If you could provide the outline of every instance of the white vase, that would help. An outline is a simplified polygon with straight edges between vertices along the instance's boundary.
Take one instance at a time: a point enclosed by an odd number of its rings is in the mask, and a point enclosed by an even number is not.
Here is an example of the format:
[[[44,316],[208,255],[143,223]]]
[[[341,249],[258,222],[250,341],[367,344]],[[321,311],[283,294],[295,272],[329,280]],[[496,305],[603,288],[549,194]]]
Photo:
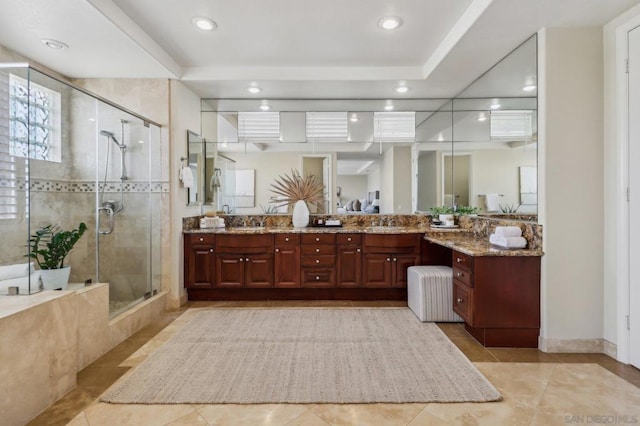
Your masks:
[[[308,226],[309,222],[309,216],[310,212],[305,201],[299,199],[294,205],[293,209],[292,220],[294,228],[303,228]]]
[[[49,290],[66,289],[68,282],[70,274],[70,266],[68,266],[58,269],[45,269],[41,270],[41,276],[43,283],[44,289]]]

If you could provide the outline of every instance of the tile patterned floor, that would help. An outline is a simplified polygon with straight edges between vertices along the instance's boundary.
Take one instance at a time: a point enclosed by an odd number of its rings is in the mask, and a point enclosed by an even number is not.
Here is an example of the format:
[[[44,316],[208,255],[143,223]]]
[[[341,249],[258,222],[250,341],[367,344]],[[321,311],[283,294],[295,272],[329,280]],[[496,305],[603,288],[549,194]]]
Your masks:
[[[404,302],[371,302],[276,301],[270,302],[192,302],[180,310],[166,313],[161,320],[146,327],[80,372],[76,388],[28,424],[35,425],[68,425],[79,426],[126,425],[279,425],[297,426],[358,425],[546,425],[589,424],[640,424],[640,370],[621,364],[603,354],[549,354],[533,349],[484,348],[467,333],[461,324],[439,324],[448,336],[500,391],[504,397],[503,401],[491,403],[421,404],[323,404],[201,405],[121,405],[96,402],[99,396],[130,368],[136,366],[174,334],[199,310],[220,307],[230,308],[241,307],[261,308],[270,307],[387,307],[407,306]]]

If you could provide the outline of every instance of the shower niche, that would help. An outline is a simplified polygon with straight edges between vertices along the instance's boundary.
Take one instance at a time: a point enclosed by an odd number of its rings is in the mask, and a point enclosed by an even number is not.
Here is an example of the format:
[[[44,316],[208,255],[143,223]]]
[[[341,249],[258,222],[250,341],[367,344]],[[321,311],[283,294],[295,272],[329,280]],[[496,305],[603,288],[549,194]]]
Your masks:
[[[71,266],[70,283],[109,282],[110,315],[114,316],[158,292],[160,288],[161,216],[161,195],[169,189],[161,177],[160,127],[156,123],[95,95],[45,74],[27,65],[0,64],[0,230],[4,243],[0,247],[0,266],[26,263],[29,237],[37,228],[51,224],[70,229],[85,221],[89,229],[65,261]],[[41,291],[37,282],[29,282],[29,294]]]

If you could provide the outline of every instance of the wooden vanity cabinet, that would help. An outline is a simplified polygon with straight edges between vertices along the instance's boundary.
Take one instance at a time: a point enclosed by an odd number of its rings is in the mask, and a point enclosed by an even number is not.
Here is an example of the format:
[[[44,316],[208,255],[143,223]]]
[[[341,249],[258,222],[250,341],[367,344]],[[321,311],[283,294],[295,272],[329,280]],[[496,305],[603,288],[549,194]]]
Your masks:
[[[453,310],[465,320],[465,329],[486,347],[538,347],[538,341],[540,322],[540,257],[534,256],[470,256],[453,250],[452,255],[453,285]]]
[[[257,234],[255,235],[219,235],[217,239],[216,262],[215,268],[216,272],[216,279],[215,286],[219,288],[257,288],[274,287],[274,263],[273,254],[274,240],[273,235],[265,234]]]
[[[337,263],[337,287],[360,287],[362,283],[362,238],[361,234],[337,234],[336,239]]]
[[[284,288],[300,288],[300,278],[301,274],[300,267],[300,234],[275,234],[274,265],[275,269],[274,274],[275,287]]]
[[[320,288],[335,287],[336,283],[336,234],[330,233],[301,234],[301,287],[314,288]]]
[[[184,255],[185,259],[184,266],[184,284],[185,288],[213,288],[215,281],[215,249],[216,235],[203,233],[199,234],[193,234],[185,234],[184,239]]]
[[[365,234],[363,241],[363,287],[379,287],[406,288],[407,282],[407,269],[411,266],[418,265],[420,261],[420,249],[421,243],[419,234]]]

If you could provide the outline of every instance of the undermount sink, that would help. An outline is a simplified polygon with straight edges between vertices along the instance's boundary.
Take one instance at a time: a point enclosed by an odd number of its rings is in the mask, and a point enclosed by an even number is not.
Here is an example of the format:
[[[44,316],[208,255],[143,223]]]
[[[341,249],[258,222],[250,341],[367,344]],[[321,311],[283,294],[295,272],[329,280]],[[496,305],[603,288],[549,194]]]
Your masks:
[[[261,231],[265,229],[265,227],[263,226],[242,226],[240,227],[234,227],[228,228],[229,230],[236,231]]]
[[[397,231],[403,229],[403,227],[397,226],[373,226],[369,228],[368,229],[372,232],[392,232]]]

